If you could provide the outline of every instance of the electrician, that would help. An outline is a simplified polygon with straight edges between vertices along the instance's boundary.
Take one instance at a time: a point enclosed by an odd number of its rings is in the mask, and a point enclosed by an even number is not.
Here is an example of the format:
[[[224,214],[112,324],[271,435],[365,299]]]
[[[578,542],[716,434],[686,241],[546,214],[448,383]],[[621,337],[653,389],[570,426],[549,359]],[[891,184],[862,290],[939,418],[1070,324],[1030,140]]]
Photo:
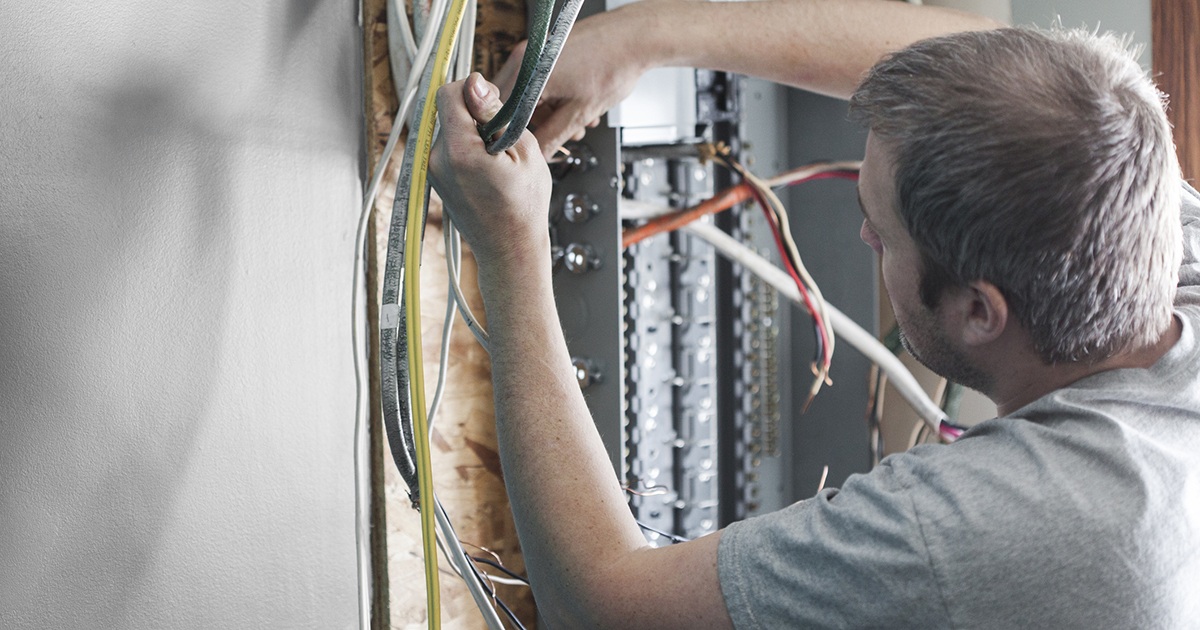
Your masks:
[[[1200,612],[1200,197],[1182,182],[1160,96],[1120,40],[1080,32],[1005,29],[967,14],[894,2],[770,0],[746,3],[638,2],[579,23],[547,89],[541,126],[506,153],[489,157],[475,128],[500,108],[499,90],[476,75],[438,92],[442,131],[432,159],[432,180],[480,263],[479,282],[488,314],[500,455],[525,560],[540,612],[552,628],[1198,628]],[[546,216],[552,184],[544,157],[625,96],[643,71],[658,65],[698,66],[759,76],[850,100],[852,112],[870,128],[859,184],[863,240],[881,256],[884,279],[910,352],[936,372],[979,390],[996,402],[1001,417],[979,424],[954,443],[890,456],[868,474],[851,476],[843,487],[693,541],[662,548],[649,548],[629,511],[572,372],[553,299]]]

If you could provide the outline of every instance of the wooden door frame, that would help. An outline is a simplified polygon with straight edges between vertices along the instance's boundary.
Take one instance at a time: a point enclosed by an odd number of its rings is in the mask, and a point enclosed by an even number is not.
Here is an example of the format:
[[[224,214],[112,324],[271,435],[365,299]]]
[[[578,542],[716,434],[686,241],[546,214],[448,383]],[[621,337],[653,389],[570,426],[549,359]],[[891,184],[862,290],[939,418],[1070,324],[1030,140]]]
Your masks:
[[[1200,179],[1200,0],[1151,0],[1153,72],[1159,88],[1169,95],[1168,115],[1174,128],[1174,137],[1183,176],[1195,187]]]

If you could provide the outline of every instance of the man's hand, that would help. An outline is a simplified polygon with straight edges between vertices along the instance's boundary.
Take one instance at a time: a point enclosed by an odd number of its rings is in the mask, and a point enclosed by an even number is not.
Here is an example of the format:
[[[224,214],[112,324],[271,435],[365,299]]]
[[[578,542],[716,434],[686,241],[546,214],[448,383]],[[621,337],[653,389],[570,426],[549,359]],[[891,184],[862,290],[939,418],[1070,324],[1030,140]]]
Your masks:
[[[639,42],[634,32],[644,21],[634,18],[631,11],[633,4],[615,10],[598,14],[580,21],[574,26],[543,92],[541,101],[530,126],[548,160],[566,140],[582,138],[586,127],[596,127],[601,116],[631,93],[642,74],[650,68],[647,56],[639,53]],[[495,79],[506,99],[513,88],[526,47],[523,41],[513,52]]]
[[[581,138],[586,126],[595,126],[601,116],[631,93],[644,72],[655,67],[672,66],[707,68],[759,77],[830,96],[848,98],[865,73],[882,55],[924,38],[964,30],[996,28],[1004,25],[983,17],[947,9],[873,0],[762,0],[754,2],[705,2],[659,0],[629,4],[579,21],[571,33],[545,89],[531,126],[547,159],[568,139]],[[513,88],[525,46],[519,45],[495,79],[505,96]]]
[[[549,267],[549,241],[547,223],[551,186],[549,171],[532,134],[525,132],[514,147],[498,155],[488,154],[476,126],[490,120],[502,106],[498,89],[474,72],[465,80],[445,85],[438,91],[437,101],[441,130],[431,154],[429,176],[455,225],[467,240],[481,266],[504,268],[540,258]]]

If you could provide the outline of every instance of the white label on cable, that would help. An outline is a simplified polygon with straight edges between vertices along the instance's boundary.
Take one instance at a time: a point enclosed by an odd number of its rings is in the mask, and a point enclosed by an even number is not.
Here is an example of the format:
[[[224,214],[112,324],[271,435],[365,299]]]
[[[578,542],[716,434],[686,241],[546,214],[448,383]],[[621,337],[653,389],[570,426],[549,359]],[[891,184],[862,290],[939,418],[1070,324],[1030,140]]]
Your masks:
[[[380,313],[381,323],[381,327],[385,329],[393,329],[398,328],[400,309],[398,304],[383,304]]]

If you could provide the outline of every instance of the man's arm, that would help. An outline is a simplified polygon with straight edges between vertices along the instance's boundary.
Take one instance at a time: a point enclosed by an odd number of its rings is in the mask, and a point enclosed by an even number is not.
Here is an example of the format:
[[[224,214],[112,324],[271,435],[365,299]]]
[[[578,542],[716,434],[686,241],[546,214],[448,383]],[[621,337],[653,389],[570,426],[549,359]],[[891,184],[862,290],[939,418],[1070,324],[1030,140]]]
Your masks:
[[[580,21],[572,32],[544,92],[535,133],[547,156],[631,93],[639,77],[649,69],[667,66],[697,67],[751,75],[839,98],[848,98],[864,74],[882,55],[924,38],[954,32],[1002,27],[1002,23],[970,13],[883,0],[765,0],[749,2],[707,2],[667,0],[634,3]],[[519,47],[495,79],[503,92],[512,89],[524,47]]]
[[[489,157],[474,125],[490,119],[500,107],[497,90],[475,73],[468,80],[443,87],[437,97],[442,132],[431,159],[431,176],[449,214],[470,244],[480,265],[479,282],[488,317],[498,439],[505,480],[530,580],[542,615],[553,628],[732,628],[716,578],[717,535],[663,549],[650,549],[632,517],[574,375],[553,299],[546,212],[550,195],[550,175],[533,136],[526,132],[514,149]]]
[[[488,315],[500,456],[525,560],[541,613],[553,627],[700,628],[715,630],[732,627],[717,575],[718,533],[691,542],[657,549],[648,547],[631,514],[574,377],[553,300],[546,214],[552,185],[536,139],[526,132],[517,146],[499,155],[489,157],[475,127],[499,110],[498,91],[475,74],[465,82],[446,86],[437,94],[442,130],[431,160],[431,177],[449,214],[472,247],[480,266],[479,282]],[[980,21],[962,14],[874,0],[793,0],[722,4],[660,2],[590,18],[572,36],[567,55],[555,73],[560,85],[615,85],[606,72],[632,76],[629,88],[644,68],[669,64],[706,66],[764,76],[845,97],[881,53],[923,37],[981,25]],[[599,94],[578,101],[595,113],[573,118],[580,128],[625,95]],[[729,24],[739,24],[738,38],[726,33]],[[642,60],[630,72],[626,55]]]

